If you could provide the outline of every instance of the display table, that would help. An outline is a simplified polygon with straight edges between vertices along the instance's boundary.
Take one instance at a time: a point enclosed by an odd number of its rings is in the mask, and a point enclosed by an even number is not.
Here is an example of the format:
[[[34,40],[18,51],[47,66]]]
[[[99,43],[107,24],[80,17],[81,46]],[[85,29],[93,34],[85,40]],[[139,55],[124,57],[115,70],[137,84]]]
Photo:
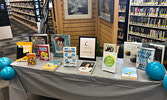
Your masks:
[[[44,71],[40,69],[48,62],[46,61],[41,61],[37,60],[37,65],[35,66],[27,66],[27,62],[13,62],[12,65],[16,72],[16,76],[12,81],[11,79],[9,87],[10,95],[10,100],[26,100],[26,99],[30,92],[32,94],[44,96],[66,100],[167,100],[167,92],[163,89],[162,82],[160,81],[153,81],[148,78],[144,71],[138,70],[137,69],[138,75],[138,79],[137,81],[129,80],[125,80],[121,79],[121,68],[123,65],[123,60],[118,58],[117,63],[117,67],[116,74],[109,73],[104,71],[102,71],[102,59],[101,57],[97,57],[96,66],[91,76],[87,75],[81,75],[77,74],[77,70],[80,65],[83,61],[78,60],[78,66],[76,67],[65,67],[61,66],[54,72]],[[51,59],[62,60],[62,58],[53,58]]]

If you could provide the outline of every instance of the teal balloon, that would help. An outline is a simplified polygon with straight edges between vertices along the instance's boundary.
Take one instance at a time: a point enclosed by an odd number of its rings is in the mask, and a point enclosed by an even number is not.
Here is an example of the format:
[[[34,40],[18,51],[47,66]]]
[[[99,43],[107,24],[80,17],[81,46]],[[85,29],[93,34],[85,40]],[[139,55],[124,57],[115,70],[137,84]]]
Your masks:
[[[165,76],[165,78],[163,80],[163,86],[166,91],[167,91],[167,76]]]
[[[8,66],[8,67],[3,68],[0,73],[1,78],[4,80],[10,80],[14,78],[15,76],[15,71],[12,67]]]
[[[149,78],[154,79],[152,80],[157,80],[158,81],[163,79],[165,75],[166,71],[163,65],[158,62],[153,62],[149,63],[146,67],[145,71]]]
[[[4,69],[2,68],[9,66],[11,64],[11,60],[9,58],[5,57],[1,57],[0,60],[0,69]]]

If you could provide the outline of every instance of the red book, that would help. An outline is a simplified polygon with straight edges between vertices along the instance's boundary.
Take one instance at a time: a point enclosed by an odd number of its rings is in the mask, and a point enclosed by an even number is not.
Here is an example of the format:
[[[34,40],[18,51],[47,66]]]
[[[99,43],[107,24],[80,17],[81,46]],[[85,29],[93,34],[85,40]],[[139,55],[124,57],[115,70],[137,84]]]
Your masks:
[[[50,48],[49,44],[44,44],[46,45],[38,45],[38,48],[40,60],[49,61],[50,59]]]

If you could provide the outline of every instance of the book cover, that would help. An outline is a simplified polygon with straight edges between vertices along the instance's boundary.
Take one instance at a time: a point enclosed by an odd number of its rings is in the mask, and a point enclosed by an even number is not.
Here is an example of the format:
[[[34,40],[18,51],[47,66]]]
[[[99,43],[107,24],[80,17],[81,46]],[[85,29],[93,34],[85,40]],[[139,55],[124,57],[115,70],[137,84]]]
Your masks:
[[[125,42],[124,45],[124,66],[135,67],[136,66],[136,62],[137,54],[138,47],[142,47],[142,43],[132,42]]]
[[[114,44],[104,43],[104,47],[103,52],[107,52],[116,53],[117,51],[117,49],[116,44]]]
[[[80,74],[84,74],[91,75],[95,67],[95,62],[82,62],[82,63],[79,68],[77,72],[78,73]]]
[[[63,47],[64,63],[64,66],[74,66],[72,67],[77,66],[76,52],[76,47]]]
[[[102,69],[103,71],[107,71],[110,72],[115,73],[116,67],[117,53],[104,52],[103,55],[103,60]]]
[[[154,61],[156,61],[162,64],[163,64],[164,58],[165,49],[165,45],[151,44],[149,44],[148,47],[150,48],[154,48],[155,50]]]
[[[27,56],[27,61],[28,65],[36,65],[36,54],[34,53],[29,53],[25,56]]]
[[[48,63],[41,68],[44,70],[50,71],[54,71],[63,63],[61,61],[55,60],[51,60],[53,61],[49,61],[49,63]]]
[[[70,40],[70,35],[58,34],[53,34],[52,36],[51,34],[51,38],[53,49],[54,58],[55,57],[63,57],[63,47],[66,47],[71,45]]]
[[[122,67],[122,74],[121,78],[124,79],[137,80],[137,72],[135,67]]]
[[[32,53],[32,42],[17,42],[17,54],[16,61],[27,61],[27,59],[26,54],[31,53]]]
[[[47,45],[38,45],[38,49],[40,60],[49,61],[50,59],[50,48],[49,44],[45,44]]]
[[[145,70],[145,66],[146,67],[148,63],[155,61],[154,60],[155,49],[150,48],[146,48],[140,47],[139,49],[138,47],[137,57],[136,66],[138,69]]]
[[[39,54],[38,51],[38,45],[41,44],[47,44],[47,34],[32,34],[34,35],[29,35],[29,41],[32,42],[33,46],[33,52],[37,54],[38,55]]]

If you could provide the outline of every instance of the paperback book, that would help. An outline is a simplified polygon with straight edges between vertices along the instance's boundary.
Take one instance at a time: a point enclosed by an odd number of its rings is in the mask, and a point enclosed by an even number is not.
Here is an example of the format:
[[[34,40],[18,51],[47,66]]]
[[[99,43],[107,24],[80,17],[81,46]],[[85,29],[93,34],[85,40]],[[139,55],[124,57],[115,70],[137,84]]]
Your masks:
[[[47,61],[51,60],[50,59],[50,48],[49,44],[45,44],[47,45],[38,45],[38,48],[40,60]]]
[[[136,68],[134,67],[122,67],[122,74],[121,78],[124,79],[137,80],[137,75]]]
[[[95,67],[95,62],[82,62],[82,63],[79,68],[77,72],[78,73],[80,74],[84,74],[91,75]]]
[[[50,71],[54,71],[63,63],[61,61],[57,60],[51,60],[53,61],[49,61],[49,63],[48,63],[42,67],[43,70]]]
[[[117,53],[104,52],[103,55],[103,60],[102,69],[103,71],[107,71],[110,72],[115,73],[116,67]]]
[[[31,53],[32,53],[32,42],[17,42],[17,56],[16,61],[27,61],[27,59],[26,54]]]
[[[142,43],[132,42],[125,42],[124,45],[124,66],[135,67],[136,66],[136,62],[137,54],[138,47],[142,47]]]
[[[150,63],[154,61],[154,59],[155,49],[151,48],[146,48],[140,47],[139,49],[138,47],[137,57],[136,66],[138,69],[145,70],[145,69],[149,62]]]
[[[41,44],[47,44],[47,34],[32,34],[34,35],[29,35],[29,41],[33,43],[33,52],[37,54],[38,56],[39,54],[38,49],[38,45]]]
[[[73,66],[71,67],[77,66],[76,52],[76,47],[63,47],[64,63],[64,66]]]
[[[165,45],[149,44],[148,47],[150,48],[154,48],[155,50],[154,61],[156,61],[162,64],[163,64],[164,58],[165,49]]]
[[[27,56],[27,61],[28,65],[36,65],[36,54],[34,53],[29,53],[25,56]]]

